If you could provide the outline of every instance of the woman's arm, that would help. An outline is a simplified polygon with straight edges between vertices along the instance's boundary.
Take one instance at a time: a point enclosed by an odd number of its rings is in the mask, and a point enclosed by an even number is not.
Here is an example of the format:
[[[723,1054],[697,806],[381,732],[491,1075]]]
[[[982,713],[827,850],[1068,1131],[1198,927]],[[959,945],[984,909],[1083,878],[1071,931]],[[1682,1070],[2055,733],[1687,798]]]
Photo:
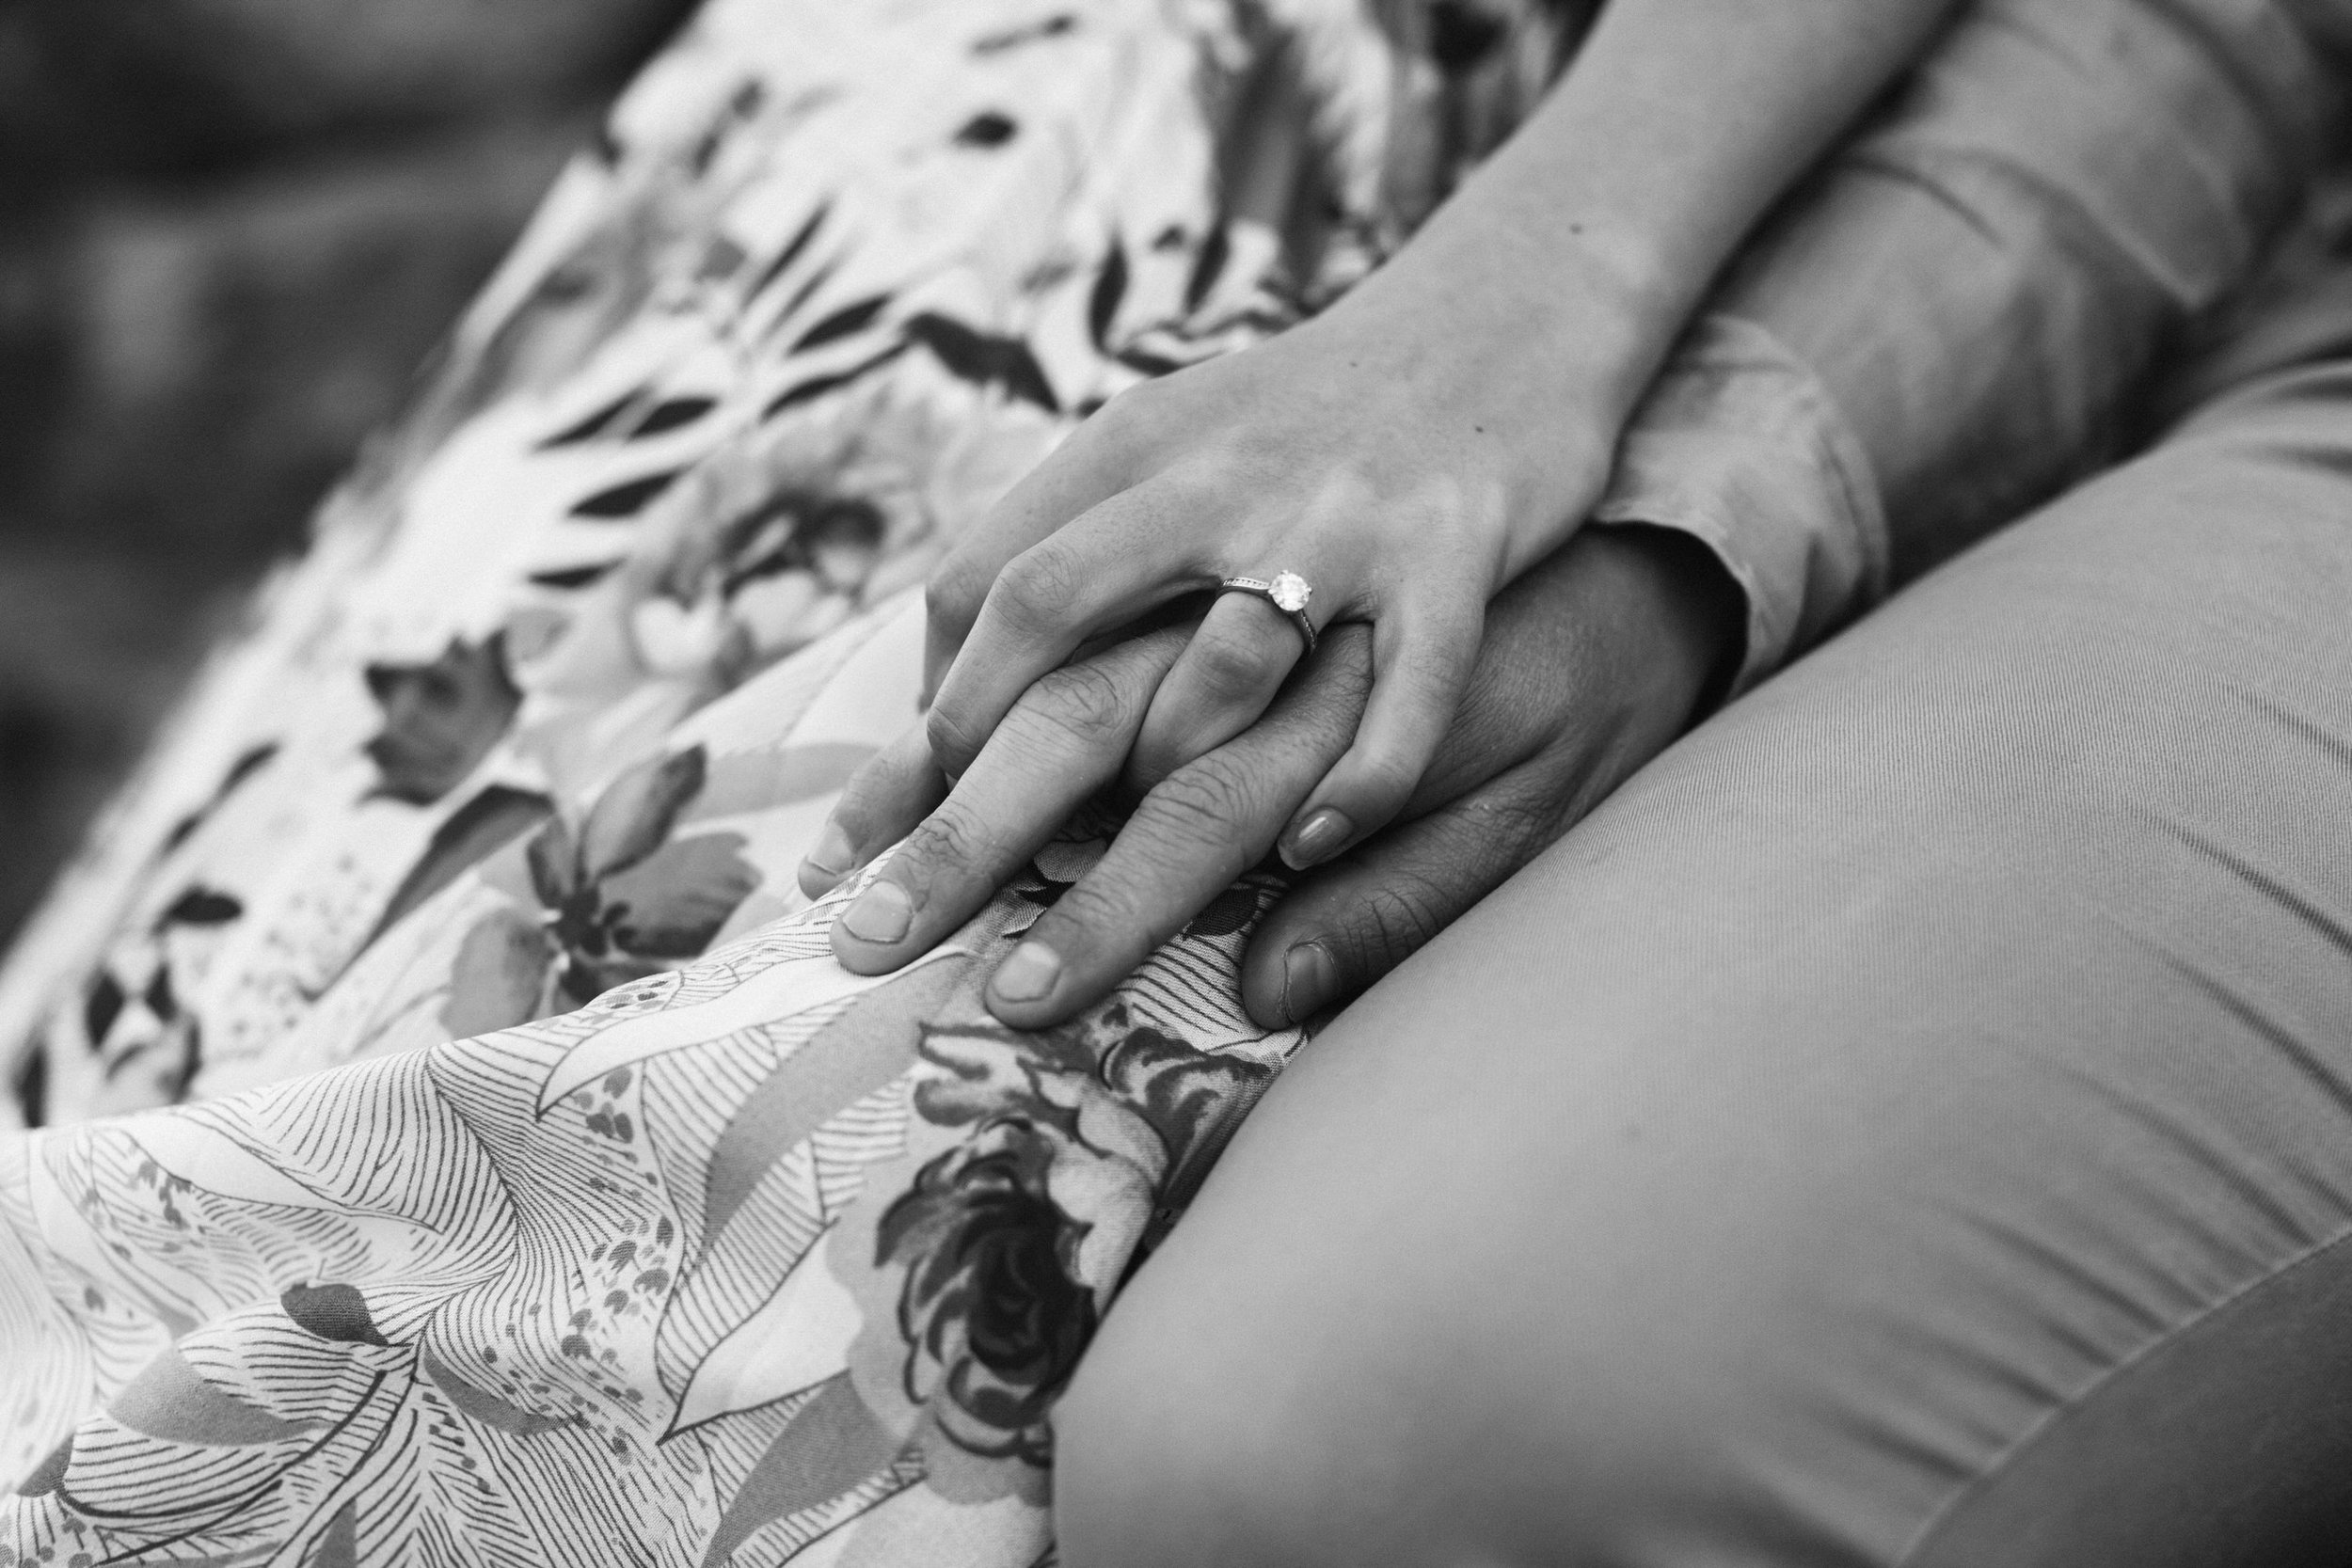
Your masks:
[[[1632,531],[1633,565],[1597,598],[1579,586],[1598,538],[1523,577],[1489,622],[1472,700],[1398,831],[1308,876],[1269,915],[1250,946],[1244,985],[1254,1017],[1273,1025],[1358,991],[1537,852],[1681,723],[1732,620],[1745,619],[1751,678],[1865,607],[1887,578],[1958,546],[2094,460],[2160,344],[2240,283],[2295,204],[2344,106],[2343,77],[2280,8],[2210,0],[1979,0],[1873,132],[1847,149],[1748,251],[1634,420],[1601,516],[1703,540],[1745,592],[1746,606],[1724,605],[1704,557],[1656,531]],[[1352,722],[1362,693],[1325,679],[1364,650],[1347,643],[1284,691],[1283,711],[1152,792],[1112,853],[1031,932],[1069,971],[1047,1003],[1009,1009],[1023,1022],[1051,1021],[1095,998],[1205,899],[1200,863],[1254,864],[1300,789],[1326,766],[1303,749]],[[842,864],[862,864],[915,827],[940,798],[922,758],[862,773],[834,815]],[[1049,770],[1032,768],[988,816],[992,832],[1025,845],[1057,823]],[[933,892],[955,886],[972,834],[914,838],[882,874]],[[952,892],[899,943],[835,942],[856,967],[896,967],[958,917]],[[1302,990],[1292,975],[1303,952],[1321,980]],[[2147,156],[2169,138],[2194,138],[2180,156]],[[1320,702],[1342,710],[1320,718],[1290,711]],[[970,780],[946,818],[988,782]]]
[[[1615,0],[1607,6],[1564,77],[1519,130],[1436,213],[1390,265],[1360,287],[1346,308],[1378,311],[1406,289],[1476,287],[1504,296],[1529,336],[1524,345],[1639,391],[1735,246],[1761,215],[1903,67],[1920,55],[1951,0]],[[1614,312],[1620,331],[1596,344],[1590,337],[1598,312]]]

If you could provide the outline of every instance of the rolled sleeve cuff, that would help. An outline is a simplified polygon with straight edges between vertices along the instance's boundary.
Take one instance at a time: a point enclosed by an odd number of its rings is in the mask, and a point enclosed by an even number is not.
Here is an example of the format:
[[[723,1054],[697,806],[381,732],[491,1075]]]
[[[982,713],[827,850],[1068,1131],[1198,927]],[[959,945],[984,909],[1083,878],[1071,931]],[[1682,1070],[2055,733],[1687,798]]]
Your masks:
[[[1721,561],[1747,600],[1746,648],[1728,694],[1736,696],[1882,597],[1888,578],[1888,536],[1879,492],[1865,451],[1815,374],[1772,334],[1753,322],[1716,312],[1694,324],[1629,423],[1619,448],[1612,482],[1592,517],[1597,524],[1636,523],[1681,530],[1706,545]]]

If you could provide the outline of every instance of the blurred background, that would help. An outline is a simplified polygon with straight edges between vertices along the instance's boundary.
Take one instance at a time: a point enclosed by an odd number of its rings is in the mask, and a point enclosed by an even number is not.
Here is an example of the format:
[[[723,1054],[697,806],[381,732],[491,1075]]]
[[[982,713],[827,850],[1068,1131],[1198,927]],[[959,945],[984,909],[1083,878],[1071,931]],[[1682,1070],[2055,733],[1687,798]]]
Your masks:
[[[424,356],[496,261],[605,102],[691,8],[677,0],[0,0],[0,944],[10,937],[240,594],[272,559],[299,545],[309,511],[372,428],[396,412]]]

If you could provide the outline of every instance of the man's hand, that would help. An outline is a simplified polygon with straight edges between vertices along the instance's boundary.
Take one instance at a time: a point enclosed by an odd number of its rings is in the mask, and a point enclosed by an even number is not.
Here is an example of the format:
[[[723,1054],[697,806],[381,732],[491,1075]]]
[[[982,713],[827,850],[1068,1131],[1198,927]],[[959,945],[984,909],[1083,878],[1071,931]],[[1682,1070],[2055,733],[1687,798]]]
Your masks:
[[[1305,877],[1263,922],[1244,964],[1244,996],[1252,1018],[1270,1028],[1298,1022],[1360,990],[1518,869],[1680,733],[1739,641],[1739,597],[1712,557],[1686,536],[1646,528],[1589,528],[1494,600],[1462,707],[1399,826]],[[1187,642],[1189,626],[1168,626],[1119,642],[1036,683],[949,791],[920,730],[867,765],[850,784],[802,882],[819,893],[903,835],[908,840],[834,929],[835,954],[856,973],[888,973],[946,938],[1023,867],[1077,805],[1121,775],[1160,679]],[[1372,684],[1371,633],[1343,625],[1249,730],[1150,784],[1105,856],[1044,913],[991,980],[987,1004],[1002,1022],[1023,1028],[1057,1023],[1099,999],[1270,848],[1297,806],[1351,742]]]

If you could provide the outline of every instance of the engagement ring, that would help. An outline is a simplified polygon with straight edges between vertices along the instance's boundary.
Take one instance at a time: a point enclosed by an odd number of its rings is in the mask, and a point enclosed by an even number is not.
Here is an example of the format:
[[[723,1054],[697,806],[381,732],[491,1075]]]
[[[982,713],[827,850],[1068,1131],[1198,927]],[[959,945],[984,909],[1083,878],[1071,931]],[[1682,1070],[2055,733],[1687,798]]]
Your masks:
[[[1311,585],[1295,572],[1283,571],[1269,579],[1240,576],[1222,578],[1219,591],[1248,593],[1265,599],[1289,618],[1304,641],[1306,653],[1311,657],[1317,644],[1317,630],[1306,611],[1312,591]]]

